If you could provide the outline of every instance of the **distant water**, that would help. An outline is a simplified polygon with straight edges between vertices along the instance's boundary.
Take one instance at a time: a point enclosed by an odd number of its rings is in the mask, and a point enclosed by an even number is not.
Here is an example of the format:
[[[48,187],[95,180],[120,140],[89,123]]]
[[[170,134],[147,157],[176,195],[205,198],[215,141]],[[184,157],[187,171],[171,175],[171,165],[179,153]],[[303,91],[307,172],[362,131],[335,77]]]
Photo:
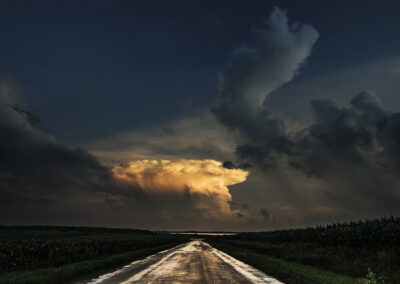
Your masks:
[[[186,232],[174,232],[169,234],[173,234],[190,235],[203,235],[218,236],[231,235],[235,235],[238,233],[234,233],[218,232]]]

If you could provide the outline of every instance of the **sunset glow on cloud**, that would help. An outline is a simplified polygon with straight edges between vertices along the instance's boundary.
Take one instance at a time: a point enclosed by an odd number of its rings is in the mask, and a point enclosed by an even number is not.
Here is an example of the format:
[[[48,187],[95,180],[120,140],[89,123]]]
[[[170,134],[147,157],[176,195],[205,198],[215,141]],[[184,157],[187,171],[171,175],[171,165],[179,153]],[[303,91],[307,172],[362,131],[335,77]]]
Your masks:
[[[362,1],[362,9],[354,9],[354,5],[330,4],[314,1],[311,6],[293,1],[256,1],[247,7],[240,1],[202,1],[197,10],[190,1],[177,1],[162,8],[152,2],[145,5],[136,1],[94,1],[88,6],[45,1],[5,1],[0,71],[0,225],[64,225],[136,228],[153,230],[256,231],[293,228],[400,214],[400,98],[397,94],[400,87],[400,42],[395,35],[399,34],[400,21],[397,0],[381,5],[375,1]],[[22,6],[17,2],[41,2]]]
[[[240,169],[227,169],[223,167],[221,162],[213,160],[191,160],[181,159],[176,161],[166,160],[146,160],[134,161],[125,166],[115,166],[112,171],[117,181],[128,187],[142,190],[145,194],[161,196],[166,195],[190,196],[191,200],[195,200],[194,209],[209,209],[213,211],[218,211],[217,215],[221,213],[230,215],[232,212],[229,205],[231,197],[228,186],[236,184],[245,181],[248,175],[247,171]]]

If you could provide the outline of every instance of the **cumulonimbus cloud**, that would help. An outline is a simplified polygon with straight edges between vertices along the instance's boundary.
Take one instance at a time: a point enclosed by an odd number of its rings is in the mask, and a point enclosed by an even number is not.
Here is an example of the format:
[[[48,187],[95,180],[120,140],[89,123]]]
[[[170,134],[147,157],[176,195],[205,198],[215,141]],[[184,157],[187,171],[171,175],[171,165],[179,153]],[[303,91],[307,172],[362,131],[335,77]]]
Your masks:
[[[156,196],[159,198],[175,196],[177,198],[181,198],[185,196],[190,199],[194,210],[204,210],[214,218],[218,219],[230,217],[233,213],[229,205],[232,198],[228,188],[228,186],[243,182],[247,179],[248,172],[240,169],[227,169],[223,167],[221,162],[213,160],[189,160],[181,159],[179,160],[143,160],[130,162],[126,165],[119,165],[114,167],[112,171],[118,183],[127,188],[127,190],[141,191],[148,196]]]
[[[238,49],[231,57],[227,65],[220,75],[219,97],[212,111],[221,123],[237,133],[236,163],[226,161],[226,165],[249,163],[255,165],[265,177],[272,181],[282,179],[283,172],[285,180],[296,180],[299,173],[310,179],[318,179],[322,185],[318,192],[323,197],[315,198],[317,202],[324,203],[329,208],[336,208],[359,217],[399,213],[399,189],[400,180],[397,173],[400,165],[399,128],[400,114],[386,111],[379,99],[373,92],[363,91],[353,98],[348,107],[340,107],[331,100],[312,100],[311,106],[314,122],[300,130],[289,131],[285,130],[285,120],[271,117],[264,102],[265,98],[273,91],[293,79],[310,54],[318,35],[315,29],[308,25],[289,24],[286,13],[276,8],[272,13],[265,29],[259,30],[256,44],[252,47],[246,46]],[[281,186],[281,190],[290,192],[286,187]],[[306,182],[299,187],[306,187]]]
[[[0,223],[9,224],[26,223],[125,226],[164,229],[249,229],[253,223],[259,222],[259,229],[273,222],[299,226],[301,219],[322,222],[328,216],[337,217],[350,216],[360,218],[399,212],[400,126],[400,114],[386,111],[376,96],[369,92],[363,92],[356,96],[347,107],[342,107],[329,100],[315,100],[310,104],[315,121],[300,131],[286,131],[284,119],[271,118],[264,100],[272,92],[295,77],[308,58],[318,37],[317,31],[312,26],[289,23],[285,12],[275,8],[264,27],[255,31],[255,43],[235,49],[219,76],[218,99],[209,114],[190,120],[186,120],[164,129],[161,134],[153,131],[120,136],[103,142],[96,153],[104,160],[122,160],[124,164],[106,166],[85,150],[66,146],[36,127],[34,117],[20,105],[13,86],[0,82],[0,204]],[[262,209],[258,210],[247,205],[233,202],[228,186],[246,181],[250,164],[255,166],[255,173],[263,175],[263,181],[258,182],[259,189],[272,193],[261,198]],[[237,161],[223,163],[216,161],[233,155],[236,144]]]
[[[128,162],[123,165],[104,166],[91,154],[80,148],[71,148],[61,143],[51,136],[38,129],[33,123],[31,115],[20,105],[13,88],[9,83],[0,81],[0,132],[3,136],[0,143],[0,224],[46,224],[99,225],[171,229],[204,229],[215,228],[227,222],[234,224],[237,219],[238,210],[230,208],[231,195],[228,186],[245,181],[248,174],[245,170],[223,168],[222,162],[211,160],[139,160]]]
[[[256,39],[253,46],[246,45],[240,47],[235,50],[223,71],[219,75],[218,79],[219,98],[212,111],[224,125],[237,130],[251,138],[263,132],[268,128],[268,132],[277,131],[275,123],[270,120],[266,121],[262,119],[265,114],[265,109],[263,105],[266,96],[287,82],[293,79],[310,54],[313,46],[318,38],[318,33],[311,25],[290,24],[285,12],[275,8],[268,19],[266,26],[255,31]]]

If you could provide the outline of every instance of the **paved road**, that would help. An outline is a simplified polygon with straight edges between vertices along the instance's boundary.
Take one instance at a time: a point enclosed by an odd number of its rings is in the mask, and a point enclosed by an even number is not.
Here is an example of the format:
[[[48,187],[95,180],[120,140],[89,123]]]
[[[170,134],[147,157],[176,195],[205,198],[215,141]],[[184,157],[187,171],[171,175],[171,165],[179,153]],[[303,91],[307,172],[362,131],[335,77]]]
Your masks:
[[[130,283],[228,283],[232,284],[239,283],[260,283],[283,284],[277,280],[270,277],[264,273],[212,247],[208,244],[200,240],[196,240],[178,246],[173,248],[134,262],[114,272],[107,274],[101,276],[88,282],[89,284]]]

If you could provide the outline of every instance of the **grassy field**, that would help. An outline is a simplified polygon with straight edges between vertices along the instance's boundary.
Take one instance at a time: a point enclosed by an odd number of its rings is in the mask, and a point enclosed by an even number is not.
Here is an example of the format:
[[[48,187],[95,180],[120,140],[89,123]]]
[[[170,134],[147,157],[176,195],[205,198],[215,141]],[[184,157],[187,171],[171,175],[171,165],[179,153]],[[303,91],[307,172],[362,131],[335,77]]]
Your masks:
[[[310,266],[303,265],[298,263],[286,261],[278,258],[249,249],[225,243],[218,241],[220,242],[211,242],[211,245],[246,263],[247,263],[285,283],[310,284],[324,283],[325,284],[348,284],[361,283],[359,279],[327,271]]]
[[[366,283],[400,283],[400,218],[385,218],[360,222],[338,224],[322,227],[254,233],[242,233],[234,236],[216,237],[208,237],[207,240],[210,244],[243,261],[250,264],[287,283],[355,283],[359,282]]]
[[[154,253],[177,245],[188,240],[187,236],[163,234],[158,234],[147,231],[115,229],[62,227],[0,227],[0,283],[68,283],[109,270]]]
[[[249,264],[286,283],[306,284],[331,283],[352,283],[379,284],[400,283],[400,218],[388,218],[299,229],[252,233],[244,233],[228,236],[202,236],[211,245]],[[0,227],[0,283],[70,283],[110,271],[129,262],[177,245],[189,240],[190,235],[171,235],[138,230],[120,229],[64,227]]]

